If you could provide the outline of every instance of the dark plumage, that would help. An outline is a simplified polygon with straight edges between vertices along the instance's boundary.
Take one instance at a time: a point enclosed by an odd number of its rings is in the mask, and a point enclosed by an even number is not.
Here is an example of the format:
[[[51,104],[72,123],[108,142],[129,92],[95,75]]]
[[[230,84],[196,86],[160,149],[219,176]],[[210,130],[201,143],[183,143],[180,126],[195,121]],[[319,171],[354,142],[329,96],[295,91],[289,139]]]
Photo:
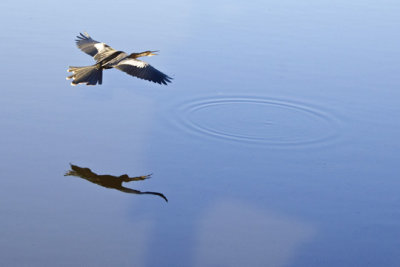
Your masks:
[[[99,175],[93,172],[91,169],[87,168],[80,167],[76,165],[70,164],[71,170],[66,173],[65,172],[65,176],[74,176],[82,178],[88,181],[93,183],[104,187],[118,190],[122,192],[134,194],[138,194],[142,195],[147,194],[152,195],[156,195],[162,198],[168,203],[168,199],[161,193],[148,191],[144,192],[122,186],[123,181],[124,182],[139,181],[148,179],[151,176],[149,175],[134,177],[130,177],[126,174],[120,176],[106,175]]]
[[[76,43],[79,49],[91,56],[96,60],[96,64],[91,66],[79,67],[69,67],[68,71],[74,73],[66,78],[69,79],[73,79],[71,85],[83,84],[90,85],[102,84],[102,73],[103,69],[116,68],[133,76],[160,84],[166,85],[171,82],[172,78],[161,72],[145,62],[137,59],[137,58],[145,56],[154,56],[156,51],[147,51],[139,53],[135,53],[127,54],[122,51],[118,51],[103,43],[93,40],[87,33],[81,34],[77,36]]]

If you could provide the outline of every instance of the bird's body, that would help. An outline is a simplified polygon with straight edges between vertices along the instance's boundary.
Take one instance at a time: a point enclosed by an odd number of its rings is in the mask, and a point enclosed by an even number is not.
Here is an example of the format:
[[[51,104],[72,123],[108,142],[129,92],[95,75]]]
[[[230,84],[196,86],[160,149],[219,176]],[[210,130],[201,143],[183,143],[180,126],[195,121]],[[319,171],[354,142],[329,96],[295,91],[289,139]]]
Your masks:
[[[122,51],[118,51],[103,43],[93,40],[87,33],[83,34],[81,33],[77,38],[76,43],[79,49],[92,56],[96,60],[96,64],[91,66],[79,67],[69,67],[68,71],[73,73],[72,75],[67,77],[67,79],[73,79],[71,85],[83,84],[90,85],[102,84],[102,73],[103,69],[115,68],[127,73],[130,75],[153,82],[167,85],[168,82],[171,82],[172,78],[161,72],[145,62],[137,59],[138,57],[157,55],[152,51],[147,51],[140,53],[134,53],[128,54]]]

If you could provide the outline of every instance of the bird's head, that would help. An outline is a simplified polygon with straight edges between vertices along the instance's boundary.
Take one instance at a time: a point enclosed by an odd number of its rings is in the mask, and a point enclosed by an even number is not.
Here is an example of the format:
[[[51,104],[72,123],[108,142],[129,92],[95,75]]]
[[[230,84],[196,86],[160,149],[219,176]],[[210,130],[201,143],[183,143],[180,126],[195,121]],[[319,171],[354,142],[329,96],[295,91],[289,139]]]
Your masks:
[[[129,56],[129,58],[135,58],[133,59],[146,56],[153,56],[158,54],[154,53],[159,51],[143,51],[145,52],[137,53],[131,53]]]

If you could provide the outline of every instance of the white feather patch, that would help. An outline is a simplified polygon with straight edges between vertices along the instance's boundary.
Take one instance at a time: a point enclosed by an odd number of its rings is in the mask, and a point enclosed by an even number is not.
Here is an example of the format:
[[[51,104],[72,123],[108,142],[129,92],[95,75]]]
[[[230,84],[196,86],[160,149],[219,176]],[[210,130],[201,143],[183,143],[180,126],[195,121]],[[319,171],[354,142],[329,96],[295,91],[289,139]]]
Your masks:
[[[94,45],[96,49],[97,49],[99,53],[103,51],[105,48],[105,43],[98,43],[94,44]]]
[[[149,63],[144,62],[140,60],[132,59],[125,59],[118,63],[118,65],[131,65],[139,68],[143,68],[149,65],[147,64]]]

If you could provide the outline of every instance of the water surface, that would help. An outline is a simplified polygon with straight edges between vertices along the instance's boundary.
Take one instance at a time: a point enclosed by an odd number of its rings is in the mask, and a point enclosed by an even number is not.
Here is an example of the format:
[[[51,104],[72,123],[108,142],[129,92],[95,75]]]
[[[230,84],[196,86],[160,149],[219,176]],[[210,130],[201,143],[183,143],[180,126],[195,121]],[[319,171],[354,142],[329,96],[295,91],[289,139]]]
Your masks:
[[[400,266],[399,160],[400,112],[399,98],[400,40],[398,36],[400,4],[395,1],[309,1],[289,1],[218,1],[200,3],[181,1],[133,3],[129,1],[91,2],[72,1],[62,4],[49,1],[6,1],[1,3],[2,61],[0,112],[1,177],[0,182],[0,265],[9,266],[319,266]],[[75,35],[85,30],[95,39],[127,52],[160,49],[160,55],[145,60],[175,79],[169,86],[161,86],[133,78],[116,70],[106,70],[101,87],[71,86],[65,79],[68,65],[91,65],[93,60],[74,46]],[[161,193],[168,198],[168,203],[158,196],[129,194],[65,175],[71,164],[89,168],[99,175],[136,177],[151,174],[153,178],[122,185],[136,191]]]

